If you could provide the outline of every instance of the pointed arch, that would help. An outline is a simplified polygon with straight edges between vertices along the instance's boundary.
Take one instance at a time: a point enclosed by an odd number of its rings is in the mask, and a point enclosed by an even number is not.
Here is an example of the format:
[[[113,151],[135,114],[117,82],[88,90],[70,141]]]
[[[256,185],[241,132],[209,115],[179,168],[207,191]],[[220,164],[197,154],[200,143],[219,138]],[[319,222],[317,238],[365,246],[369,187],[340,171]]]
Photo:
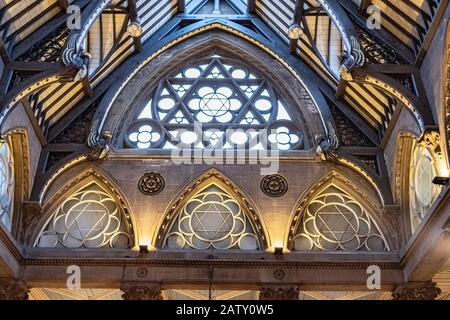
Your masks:
[[[160,249],[169,248],[183,249],[187,248],[196,249],[233,249],[237,248],[251,250],[263,250],[268,248],[269,240],[261,219],[252,202],[236,185],[216,169],[210,169],[188,186],[174,200],[164,215],[154,239],[154,246]],[[182,226],[185,219],[190,221],[189,226]],[[218,218],[222,219],[219,224],[211,219]],[[242,245],[242,241],[249,241],[249,246]],[[210,221],[202,221],[206,216],[210,217]],[[207,223],[214,230],[208,230]],[[207,234],[211,231],[215,234]],[[253,244],[252,239],[257,240]],[[187,235],[191,239],[186,239]]]
[[[307,119],[306,124],[312,137],[328,135],[333,124],[333,120],[325,100],[315,84],[307,77],[303,78],[299,71],[281,56],[267,39],[251,31],[247,34],[242,33],[237,25],[231,22],[224,24],[219,21],[206,20],[192,25],[193,29],[177,31],[169,38],[173,40],[168,42],[142,60],[137,61],[138,65],[133,65],[133,70],[108,90],[94,116],[89,143],[94,146],[103,132],[112,132],[113,134],[122,129],[123,120],[130,111],[130,106],[134,101],[130,97],[143,96],[143,83],[157,80],[168,69],[178,65],[182,61],[189,60],[197,52],[218,44],[232,52],[237,52],[245,58],[245,62],[251,65],[261,62],[261,57],[270,58],[270,62],[263,62],[263,66],[274,66],[272,74],[282,86],[290,89],[285,91],[286,95],[296,94],[294,101],[306,101],[305,109],[302,113]],[[218,31],[213,38],[207,33],[213,30]],[[125,90],[132,84],[133,90],[128,90],[125,95]],[[283,70],[283,75],[276,75],[276,72]],[[286,81],[286,77],[292,77],[293,81]],[[163,70],[155,75],[155,70]],[[113,143],[117,142],[113,137]],[[124,101],[122,97],[127,97]]]
[[[104,173],[96,167],[92,166],[63,186],[59,191],[54,193],[45,201],[42,211],[46,213],[41,219],[33,238],[33,246],[46,248],[51,247],[86,248],[106,248],[131,249],[137,244],[137,238],[133,216],[126,199],[116,184]]]
[[[2,192],[1,196],[2,206],[2,212],[6,207],[9,212],[9,221],[7,227],[11,232],[14,237],[17,237],[19,231],[21,216],[20,204],[24,201],[28,199],[30,188],[30,161],[28,133],[26,128],[14,128],[3,135],[0,143],[1,153],[1,177],[2,183],[7,182],[3,185],[10,188],[1,188]],[[6,196],[10,202],[8,206],[4,201]],[[0,211],[0,220],[3,220],[4,215]]]
[[[333,170],[307,190],[300,199],[292,216],[288,231],[287,238],[288,249],[295,251],[310,251],[314,250],[327,251],[390,251],[394,246],[393,241],[386,236],[388,229],[385,223],[378,215],[382,208],[376,198],[362,191],[349,179],[345,175]]]

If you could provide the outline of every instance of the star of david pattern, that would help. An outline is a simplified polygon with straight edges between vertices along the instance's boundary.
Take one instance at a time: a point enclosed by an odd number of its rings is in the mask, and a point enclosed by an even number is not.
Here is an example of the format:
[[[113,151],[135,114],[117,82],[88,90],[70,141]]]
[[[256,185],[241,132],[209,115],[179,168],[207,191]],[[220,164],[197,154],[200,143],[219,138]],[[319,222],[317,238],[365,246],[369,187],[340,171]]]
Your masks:
[[[142,149],[153,148],[170,149],[192,147],[204,149],[239,148],[259,149],[276,148],[281,150],[304,149],[303,134],[294,122],[290,113],[267,80],[234,59],[217,55],[195,61],[190,66],[162,80],[149,103],[142,109],[129,127],[125,139],[125,147]]]
[[[117,248],[131,248],[131,238],[128,232],[127,224],[119,207],[113,199],[97,185],[93,184],[69,197],[52,216],[36,241],[35,246],[41,247],[94,248],[102,248],[106,247]]]
[[[171,230],[166,237],[164,244],[165,249],[195,249],[204,250],[212,248],[222,250],[230,249],[257,250],[260,248],[259,241],[250,222],[246,216],[238,202],[217,186],[211,186],[197,194],[187,202],[173,224]]]
[[[386,239],[375,222],[360,204],[343,191],[336,187],[332,186],[319,195],[313,200],[309,204],[303,216],[298,228],[297,233],[293,240],[293,249],[297,251],[309,251],[313,250],[334,251],[388,251],[389,249]]]

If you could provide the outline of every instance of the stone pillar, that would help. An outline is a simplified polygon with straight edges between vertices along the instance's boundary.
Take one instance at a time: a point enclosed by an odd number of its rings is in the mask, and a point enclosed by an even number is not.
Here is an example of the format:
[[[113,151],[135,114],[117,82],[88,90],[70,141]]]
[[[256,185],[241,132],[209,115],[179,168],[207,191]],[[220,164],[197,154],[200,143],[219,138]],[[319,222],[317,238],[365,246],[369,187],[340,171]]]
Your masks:
[[[429,282],[424,283],[408,283],[399,285],[394,291],[392,295],[393,300],[434,300],[442,291],[437,287],[435,283]]]
[[[298,300],[299,298],[299,289],[297,286],[293,287],[279,286],[276,286],[272,287],[264,287],[260,289],[259,300]]]
[[[28,300],[28,296],[29,290],[28,286],[22,281],[11,280],[11,281],[4,282],[0,282],[0,301],[3,300]]]
[[[123,293],[122,298],[125,300],[163,300],[162,295],[162,290],[160,284],[156,283],[148,283],[132,282],[127,283],[122,283],[121,289]]]

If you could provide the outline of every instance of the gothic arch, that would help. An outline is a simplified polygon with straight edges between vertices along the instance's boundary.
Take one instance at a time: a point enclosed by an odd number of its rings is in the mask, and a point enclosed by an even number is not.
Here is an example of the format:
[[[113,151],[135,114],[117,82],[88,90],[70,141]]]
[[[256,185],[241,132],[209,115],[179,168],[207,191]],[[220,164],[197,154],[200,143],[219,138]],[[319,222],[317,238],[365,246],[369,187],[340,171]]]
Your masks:
[[[444,148],[444,151],[447,167],[450,168],[450,19],[448,19],[446,23],[446,41],[445,39],[443,58],[444,56],[443,65],[443,89],[443,109],[441,112],[440,119],[444,125],[441,128],[441,134],[444,138],[442,144]]]
[[[303,219],[311,203],[317,200],[325,192],[332,189],[341,192],[343,196],[353,203],[358,205],[363,212],[367,215],[367,219],[373,224],[374,230],[374,234],[380,235],[380,238],[384,240],[386,250],[393,250],[397,247],[391,235],[396,231],[389,227],[389,223],[380,215],[383,209],[383,205],[376,196],[376,191],[371,196],[367,190],[362,191],[361,188],[356,186],[353,180],[349,178],[343,173],[333,169],[304,192],[295,206],[287,231],[286,239],[285,243],[287,244],[289,250],[294,250],[294,241]]]
[[[119,212],[116,215],[120,222],[124,224],[123,228],[129,237],[129,250],[138,244],[138,238],[136,226],[133,213],[131,211],[131,207],[116,183],[105,173],[93,165],[83,170],[79,175],[72,178],[60,188],[56,191],[48,195],[42,206],[42,210],[43,214],[36,223],[33,236],[31,238],[33,242],[28,245],[37,246],[40,237],[55,215],[62,207],[69,198],[82,192],[99,193],[109,198],[107,200],[115,203],[115,210]],[[81,200],[86,202],[86,199]]]
[[[107,92],[97,111],[92,124],[92,133],[89,140],[90,145],[97,143],[101,136],[107,133],[112,133],[114,138],[112,144],[116,143],[117,132],[123,125],[123,121],[132,110],[132,105],[135,101],[129,98],[142,96],[142,87],[157,83],[163,75],[154,71],[162,68],[163,72],[178,66],[180,62],[193,58],[200,52],[208,51],[213,47],[228,51],[235,56],[239,56],[244,62],[259,68],[264,68],[263,73],[268,73],[276,86],[295,105],[299,104],[294,102],[304,100],[302,110],[298,110],[301,115],[306,118],[309,142],[314,145],[316,138],[326,136],[329,132],[333,122],[325,102],[318,95],[318,91],[314,96],[299,74],[271,48],[258,40],[220,23],[212,23],[183,35],[170,43],[162,47],[143,61],[121,82]],[[212,35],[206,31],[216,29],[220,31]],[[287,78],[292,78],[290,82]],[[320,100],[318,104],[316,100]]]
[[[161,249],[165,247],[165,240],[177,218],[190,199],[191,199],[201,192],[208,189],[208,187],[213,186],[217,187],[224,191],[230,198],[238,204],[249,222],[258,239],[259,245],[259,250],[264,250],[270,247],[270,240],[263,222],[252,201],[240,188],[219,171],[215,169],[210,169],[184,188],[182,192],[175,197],[164,214],[155,234],[153,243],[156,248]]]
[[[409,131],[400,131],[397,137],[394,172],[394,191],[396,204],[399,204],[401,211],[399,232],[402,243],[406,243],[427,213],[436,199],[440,191],[440,187],[432,183],[433,177],[442,175],[443,162],[446,162],[445,157],[440,146],[441,141],[437,131],[433,131],[427,132],[419,137],[415,134]]]
[[[14,128],[5,133],[2,137],[5,142],[10,148],[13,165],[14,189],[13,194],[13,208],[11,226],[11,232],[16,239],[19,235],[20,224],[21,218],[21,203],[28,199],[30,191],[30,159],[29,142],[27,129],[23,128]]]

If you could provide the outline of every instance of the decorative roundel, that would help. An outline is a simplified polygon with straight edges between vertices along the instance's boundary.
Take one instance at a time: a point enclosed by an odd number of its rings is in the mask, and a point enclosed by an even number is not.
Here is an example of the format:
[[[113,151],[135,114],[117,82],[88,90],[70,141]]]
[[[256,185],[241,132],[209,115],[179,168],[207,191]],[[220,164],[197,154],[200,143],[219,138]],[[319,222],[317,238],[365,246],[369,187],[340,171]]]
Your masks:
[[[146,174],[140,179],[139,184],[139,189],[143,194],[148,195],[155,195],[159,193],[163,190],[165,186],[165,181],[161,174],[151,172],[153,173],[148,173]]]
[[[282,280],[285,278],[285,271],[282,269],[276,269],[274,272],[274,278],[281,281]]]
[[[288,183],[286,179],[282,176],[277,174],[273,175],[269,175],[264,177],[261,182],[261,188],[263,192],[267,195],[271,197],[280,197],[286,194],[288,190]]]

